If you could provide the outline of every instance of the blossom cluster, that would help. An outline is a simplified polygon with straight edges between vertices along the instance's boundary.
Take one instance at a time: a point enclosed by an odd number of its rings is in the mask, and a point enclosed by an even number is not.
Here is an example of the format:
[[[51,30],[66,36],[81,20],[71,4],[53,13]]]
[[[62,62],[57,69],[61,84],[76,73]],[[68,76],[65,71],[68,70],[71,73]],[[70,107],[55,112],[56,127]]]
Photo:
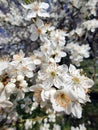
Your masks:
[[[48,116],[44,118],[43,125],[42,123],[39,130],[50,130],[49,122],[55,122],[59,112],[61,114],[63,113],[71,116],[75,118],[82,118],[82,113],[83,105],[87,102],[91,101],[89,96],[90,88],[94,85],[94,81],[87,76],[81,67],[81,63],[84,58],[89,58],[91,49],[88,43],[83,43],[82,37],[85,36],[85,39],[88,31],[94,32],[97,27],[98,29],[97,19],[89,20],[84,19],[80,24],[77,24],[76,28],[71,28],[67,26],[68,19],[68,15],[65,9],[61,10],[61,12],[57,12],[58,2],[54,0],[51,3],[47,2],[35,1],[28,4],[24,3],[20,5],[23,10],[24,14],[20,16],[16,15],[13,8],[11,10],[12,14],[7,14],[7,18],[1,11],[0,15],[6,22],[10,22],[13,25],[18,26],[24,21],[26,22],[25,25],[30,22],[32,22],[31,26],[27,26],[27,30],[29,30],[30,36],[31,41],[37,43],[39,48],[33,50],[32,54],[27,55],[21,50],[16,54],[12,57],[0,60],[0,118],[0,122],[6,119],[6,125],[10,124],[14,125],[18,120],[22,121],[23,115],[19,116],[18,110],[17,108],[19,107],[26,113],[33,115],[34,110],[39,108],[45,111]],[[86,14],[83,13],[84,5],[85,4],[85,8],[89,9],[88,14],[93,13],[96,17],[96,12],[95,8],[97,1],[90,7],[90,0],[87,2],[83,1],[83,3],[79,1],[73,0],[69,0],[69,2],[60,1],[65,5],[67,4],[70,9],[74,8],[78,10],[81,6],[81,10],[80,11],[84,18]],[[34,120],[26,119],[24,126],[26,130],[32,129],[32,125],[36,124],[36,119]],[[65,14],[66,16],[65,23],[64,27],[58,26],[58,22],[57,20],[61,19]],[[53,125],[53,130],[61,130],[60,126],[56,124]],[[39,124],[43,120],[39,118],[38,118]],[[14,126],[12,130],[15,130]],[[72,130],[75,128],[72,126]],[[56,5],[55,9],[53,7]]]

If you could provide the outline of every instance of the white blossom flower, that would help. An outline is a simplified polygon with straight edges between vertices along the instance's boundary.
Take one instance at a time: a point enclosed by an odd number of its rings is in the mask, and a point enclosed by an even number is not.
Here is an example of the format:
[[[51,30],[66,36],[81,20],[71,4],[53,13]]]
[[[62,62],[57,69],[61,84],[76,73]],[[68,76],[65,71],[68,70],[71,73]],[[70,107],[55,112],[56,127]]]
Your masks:
[[[32,58],[35,65],[39,65],[43,63],[44,61],[45,63],[45,57],[43,53],[44,52],[42,52],[39,50],[35,50],[33,51],[34,55],[30,58]]]
[[[49,12],[46,10],[49,8],[49,4],[44,2],[38,2],[36,1],[32,3],[27,5],[22,4],[22,5],[25,9],[29,10],[27,16],[27,18],[25,19],[30,20],[32,18],[34,18],[38,16],[41,17],[49,17]]]
[[[80,66],[80,62],[83,61],[83,58],[88,58],[89,57],[89,53],[90,47],[88,44],[84,45],[86,44],[80,45],[78,43],[74,43],[72,42],[68,44],[65,46],[65,49],[66,51],[72,53],[70,54],[70,58],[72,62],[72,63],[78,66]]]
[[[76,117],[79,118],[81,118],[82,114],[82,108],[80,104],[76,102],[76,98],[74,96],[72,92],[71,94],[71,91],[67,89],[66,90],[64,89],[60,90],[57,90],[51,97],[51,101],[53,109],[58,112],[64,112],[69,115],[70,114],[71,114]]]
[[[89,31],[94,32],[97,27],[98,29],[98,20],[94,19],[91,19],[93,20],[89,20],[82,23],[84,24],[82,24],[84,28],[85,28]]]
[[[53,130],[61,130],[61,126],[57,124],[54,124],[53,126]]]
[[[10,13],[7,13],[5,16],[4,20],[7,22],[9,22],[13,25],[17,25],[18,27],[22,22],[23,24],[23,17],[18,8],[15,8],[14,4],[11,8],[10,6]],[[18,14],[18,15],[17,16],[17,14]]]
[[[67,66],[66,65],[62,65],[58,66],[58,65],[54,63],[49,63],[51,64],[45,64],[41,67],[43,68],[38,72],[38,80],[41,81],[42,81],[42,83],[45,89],[48,89],[52,87],[53,86],[55,86],[57,88],[61,88],[63,86],[64,82],[65,78],[64,80],[65,76],[64,78],[64,71],[66,74],[67,68]]]
[[[5,70],[8,66],[9,62],[6,60],[0,60],[0,76],[2,74],[3,70]]]
[[[25,125],[25,130],[32,129],[32,124],[33,124],[32,120],[28,119],[26,119],[26,121],[24,125]]]
[[[57,114],[53,113],[48,115],[49,121],[50,122],[55,122],[56,120],[56,115]]]
[[[69,34],[70,37],[74,35],[76,36],[77,35],[80,37],[82,37],[84,33],[84,29],[81,27],[79,28],[78,26],[77,28],[72,30]]]
[[[44,24],[44,23],[41,19],[37,18],[38,19],[34,22],[35,23],[30,26],[29,25],[29,29],[31,33],[30,39],[33,41],[36,41],[38,38],[39,37],[41,41],[43,41],[44,43],[45,39],[47,39],[48,35],[47,37],[48,34],[47,33],[53,30],[54,30],[54,26],[51,26],[51,24],[46,24],[48,23]]]
[[[82,74],[81,75],[81,70],[80,69],[76,69],[75,66],[71,65],[70,65],[68,73],[68,75],[66,75],[65,84],[65,88],[68,87],[66,88],[70,88],[70,90],[80,103],[84,103],[88,101],[90,101],[88,95],[87,94],[89,90],[89,88],[91,88],[94,84],[93,80],[90,79]]]
[[[14,61],[10,62],[10,66],[9,71],[10,71],[12,72],[9,74],[16,75],[21,75],[25,76],[29,78],[33,77],[34,73],[33,72],[35,69],[35,65],[33,61],[32,57],[24,57],[24,54],[21,50],[20,53],[13,56],[13,60]],[[11,71],[12,69],[14,71]]]
[[[61,90],[59,90],[54,93],[51,98],[51,101],[53,108],[55,111],[58,111],[58,112],[65,111],[66,108],[69,106],[69,107],[71,107],[71,100],[70,97],[68,96],[68,94],[65,93],[64,91]],[[70,113],[69,110],[68,113]],[[70,110],[70,109],[69,109]]]
[[[64,47],[60,46],[55,46],[51,43],[48,42],[46,43],[42,46],[41,45],[41,50],[45,56],[48,63],[49,62],[53,62],[57,63],[60,62],[62,57],[66,57],[66,52],[64,51]]]
[[[50,124],[48,123],[44,123],[44,124],[40,126],[40,130],[49,130]]]
[[[51,31],[50,34],[50,41],[52,41],[52,44],[55,44],[53,45],[57,47],[59,45],[60,46],[64,46],[65,44],[65,36],[67,36],[66,32],[62,30],[58,29]]]
[[[92,3],[92,0],[90,0],[86,3],[86,8],[89,9],[91,14],[93,14],[94,16],[96,16],[96,5],[98,1],[96,0],[93,1],[93,3]],[[91,3],[92,3],[92,4]]]

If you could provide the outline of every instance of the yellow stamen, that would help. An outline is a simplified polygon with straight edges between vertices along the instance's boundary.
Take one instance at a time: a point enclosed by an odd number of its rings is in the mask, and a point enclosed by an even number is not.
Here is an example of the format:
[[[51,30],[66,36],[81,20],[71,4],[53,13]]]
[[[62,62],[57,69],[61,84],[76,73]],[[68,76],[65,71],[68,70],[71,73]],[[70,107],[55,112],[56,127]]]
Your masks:
[[[55,77],[56,75],[57,74],[53,71],[50,72],[52,73],[50,73],[52,77]]]
[[[80,82],[79,78],[77,77],[73,77],[74,84],[75,82],[76,84]]]
[[[58,103],[61,107],[66,108],[67,106],[71,101],[71,100],[67,95],[63,93],[59,93],[56,98],[57,105]]]

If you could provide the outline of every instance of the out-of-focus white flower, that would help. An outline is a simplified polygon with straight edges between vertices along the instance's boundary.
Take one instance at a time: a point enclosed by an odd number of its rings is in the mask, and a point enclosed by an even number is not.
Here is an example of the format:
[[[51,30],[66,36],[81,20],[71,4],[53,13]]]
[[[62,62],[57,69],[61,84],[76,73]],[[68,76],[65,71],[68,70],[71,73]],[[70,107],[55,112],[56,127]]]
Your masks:
[[[69,34],[69,36],[77,35],[81,37],[84,33],[83,27],[82,29],[81,27],[79,28],[73,29]]]
[[[60,46],[64,46],[65,44],[65,36],[67,36],[66,32],[62,30],[58,29],[51,31],[50,34],[50,41],[51,41],[53,45],[57,47],[59,45]]]
[[[6,17],[4,13],[0,10],[0,17],[1,19],[5,19],[5,17]]]
[[[53,126],[53,130],[61,130],[61,126],[57,124],[54,124]]]
[[[44,52],[42,52],[38,50],[34,50],[33,53],[35,54],[30,58],[32,58],[35,65],[39,65],[45,62],[45,57],[43,53]],[[37,60],[38,60],[38,61],[37,62]]]
[[[32,104],[31,111],[35,110],[38,106],[39,104],[36,102],[35,102]]]
[[[89,31],[94,32],[97,27],[98,29],[98,20],[94,19],[91,19],[93,20],[89,20],[82,23],[84,24],[82,24],[84,28],[85,28]]]
[[[41,81],[42,81],[42,83],[45,89],[48,89],[52,87],[53,86],[55,86],[57,88],[61,88],[63,86],[64,82],[65,78],[64,80],[65,76],[64,78],[64,71],[66,74],[67,68],[67,66],[65,65],[58,66],[58,65],[54,63],[49,63],[51,64],[45,64],[41,67],[43,68],[38,72],[38,80]]]
[[[30,20],[32,18],[34,18],[38,16],[41,17],[49,17],[49,12],[46,10],[49,8],[49,4],[44,2],[38,2],[36,1],[32,3],[27,5],[22,4],[22,5],[25,9],[29,10],[27,16],[27,18],[25,19]]]
[[[21,81],[24,80],[24,76],[22,75],[18,75],[17,77],[17,81]]]
[[[53,43],[51,42],[46,42],[42,47],[41,45],[41,50],[45,56],[47,60],[47,62],[55,62],[56,63],[60,62],[62,57],[66,57],[66,52],[64,51],[64,47],[63,46],[53,45]]]
[[[3,70],[7,68],[9,63],[8,61],[4,60],[0,60],[0,76],[2,74]]]
[[[65,49],[66,51],[72,53],[70,54],[70,58],[72,62],[72,63],[78,66],[80,66],[80,62],[84,61],[83,60],[83,58],[88,58],[89,57],[89,53],[90,47],[88,44],[84,45],[86,44],[80,45],[77,43],[72,43],[74,42],[67,44],[65,47]]]
[[[50,124],[48,123],[44,123],[44,124],[40,126],[40,130],[49,130]]]
[[[91,12],[90,13],[93,14],[94,16],[96,16],[96,5],[98,1],[96,0],[93,1],[93,3],[92,3],[92,0],[90,0],[86,3],[86,8],[88,8]],[[91,3],[92,3],[92,4]]]
[[[15,90],[16,85],[13,83],[10,82],[5,86],[5,90],[7,94],[12,94]]]
[[[20,53],[13,56],[13,61],[11,62],[10,63],[9,71],[11,71],[10,74],[11,75],[15,76],[16,74],[16,76],[19,75],[25,76],[29,78],[33,77],[34,73],[33,75],[33,71],[35,70],[35,65],[33,61],[32,57],[24,57],[24,54],[21,50]]]
[[[12,62],[14,64],[18,63],[23,59],[25,55],[22,50],[18,53],[20,54],[17,54],[13,55],[13,61],[16,61],[14,62],[16,63]]]
[[[13,25],[17,25],[18,27],[22,22],[23,24],[23,17],[19,10],[16,8],[12,6],[10,9],[10,13],[7,13],[5,16],[4,20],[7,22],[9,22]],[[18,15],[17,16],[17,14],[18,14]]]
[[[32,120],[28,119],[26,119],[25,126],[25,130],[32,129],[32,124],[33,124]]]
[[[5,13],[2,11],[0,11],[0,19],[1,17],[3,21],[11,23],[12,25],[16,25],[19,26],[22,22],[23,24],[23,17],[19,9],[20,8],[16,8],[15,4],[11,4],[9,8],[9,11],[6,13]],[[5,2],[3,1],[4,6],[7,6],[8,8],[8,2],[5,0]],[[0,0],[0,2],[1,2],[1,1]],[[17,16],[17,14],[18,14],[18,15]]]
[[[73,127],[72,125],[71,130],[87,130],[84,124],[80,124],[79,127]]]
[[[0,109],[3,108],[8,108],[13,106],[13,103],[7,100],[4,100],[0,99]],[[2,98],[1,96],[0,98]]]
[[[53,113],[48,115],[49,121],[50,122],[55,122],[56,120],[56,115],[57,114]]]

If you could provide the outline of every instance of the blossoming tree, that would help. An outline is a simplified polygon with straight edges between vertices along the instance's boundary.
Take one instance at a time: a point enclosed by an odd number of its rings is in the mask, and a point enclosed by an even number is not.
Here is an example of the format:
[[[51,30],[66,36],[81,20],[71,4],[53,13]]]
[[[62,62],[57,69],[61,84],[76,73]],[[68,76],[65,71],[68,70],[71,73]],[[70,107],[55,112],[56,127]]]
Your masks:
[[[90,88],[94,85],[94,81],[86,75],[84,71],[81,67],[81,62],[85,59],[90,57],[91,53],[91,49],[90,45],[88,41],[88,34],[89,32],[93,33],[98,27],[98,22],[96,18],[97,15],[96,10],[97,0],[90,4],[91,0],[86,1],[72,0],[59,0],[37,1],[33,0],[33,1],[26,0],[19,2],[17,0],[18,6],[17,8],[10,7],[10,13],[5,13],[2,11],[0,11],[0,16],[2,24],[4,22],[10,24],[15,27],[22,28],[22,32],[14,34],[13,39],[11,37],[9,38],[1,39],[2,43],[8,41],[11,45],[11,40],[15,42],[15,39],[19,43],[21,38],[23,40],[29,38],[32,43],[32,47],[36,44],[37,47],[33,49],[30,53],[21,49],[15,54],[15,52],[10,55],[9,58],[1,58],[0,63],[0,120],[2,129],[11,130],[23,129],[28,130],[32,130],[36,128],[40,130],[58,130],[63,129],[58,122],[64,114],[78,119],[82,118],[82,113],[83,107],[87,102],[91,102],[89,94]],[[76,128],[77,130],[86,129],[83,124]],[[1,3],[5,3],[8,4],[6,0],[5,1],[1,1]],[[93,19],[90,19],[91,15],[93,15]],[[72,125],[71,129],[74,130],[75,129]],[[28,39],[26,44],[29,46]],[[18,7],[21,9],[19,13]],[[20,35],[20,39],[16,36]],[[73,21],[69,18],[72,17]],[[15,0],[12,4],[14,5]]]

